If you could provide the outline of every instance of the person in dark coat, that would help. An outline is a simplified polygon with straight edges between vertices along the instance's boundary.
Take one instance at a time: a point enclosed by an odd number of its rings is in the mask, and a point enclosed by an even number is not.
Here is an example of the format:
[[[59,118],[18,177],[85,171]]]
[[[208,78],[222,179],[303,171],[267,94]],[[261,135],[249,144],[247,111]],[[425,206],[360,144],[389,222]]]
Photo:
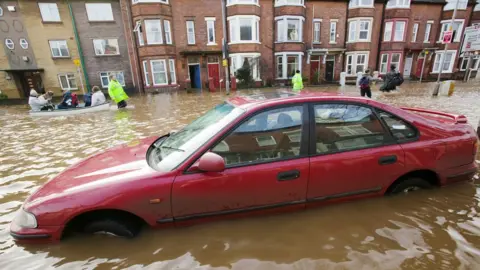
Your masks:
[[[396,90],[397,83],[396,83],[395,79],[398,75],[398,72],[395,65],[391,65],[390,69],[391,68],[390,72],[387,73],[385,77],[384,83],[380,88],[381,91],[385,92],[389,92],[395,90]]]

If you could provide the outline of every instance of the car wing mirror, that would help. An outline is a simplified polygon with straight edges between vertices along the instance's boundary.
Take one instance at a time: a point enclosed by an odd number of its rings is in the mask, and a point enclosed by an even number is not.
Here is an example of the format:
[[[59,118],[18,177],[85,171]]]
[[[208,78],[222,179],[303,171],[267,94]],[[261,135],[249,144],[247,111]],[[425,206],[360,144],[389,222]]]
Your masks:
[[[192,167],[192,169],[195,165],[197,167],[194,169],[204,172],[223,172],[225,169],[225,162],[223,158],[217,154],[212,152],[206,152]]]

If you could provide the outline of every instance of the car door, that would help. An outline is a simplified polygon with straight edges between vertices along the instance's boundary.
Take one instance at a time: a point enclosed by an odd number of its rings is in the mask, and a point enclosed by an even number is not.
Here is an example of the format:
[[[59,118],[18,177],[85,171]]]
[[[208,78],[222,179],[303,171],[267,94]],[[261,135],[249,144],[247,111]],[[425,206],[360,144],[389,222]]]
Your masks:
[[[352,103],[324,103],[320,104],[313,104],[310,111],[312,120],[311,135],[312,139],[311,150],[313,154],[311,158],[310,177],[307,195],[307,201],[318,201],[363,195],[373,195],[378,194],[405,172],[405,159],[403,150],[395,141],[379,119],[373,109],[364,105]]]
[[[208,217],[245,212],[256,210],[265,210],[285,206],[304,207],[309,174],[308,141],[308,107],[304,104],[270,109],[256,113],[245,120],[223,136],[221,140],[213,144],[210,150],[224,158],[226,165],[226,169],[220,173],[187,172],[177,176],[174,182],[172,192],[172,204],[173,214],[176,221],[183,221],[195,218]]]

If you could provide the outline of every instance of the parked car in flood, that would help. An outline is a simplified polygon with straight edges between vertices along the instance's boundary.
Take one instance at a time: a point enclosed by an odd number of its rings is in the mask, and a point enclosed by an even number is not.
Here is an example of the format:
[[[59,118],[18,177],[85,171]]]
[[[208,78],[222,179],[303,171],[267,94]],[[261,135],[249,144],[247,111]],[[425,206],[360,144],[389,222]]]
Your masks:
[[[72,232],[96,233],[103,232],[125,237],[135,237],[145,224],[155,227],[170,226],[221,218],[297,210],[329,203],[408,192],[469,180],[476,171],[477,135],[465,117],[429,110],[393,107],[370,99],[309,93],[295,94],[288,92],[236,97],[217,106],[179,131],[159,138],[147,138],[137,145],[122,145],[90,157],[60,173],[28,198],[11,225],[11,235],[18,240],[39,240],[56,241]]]

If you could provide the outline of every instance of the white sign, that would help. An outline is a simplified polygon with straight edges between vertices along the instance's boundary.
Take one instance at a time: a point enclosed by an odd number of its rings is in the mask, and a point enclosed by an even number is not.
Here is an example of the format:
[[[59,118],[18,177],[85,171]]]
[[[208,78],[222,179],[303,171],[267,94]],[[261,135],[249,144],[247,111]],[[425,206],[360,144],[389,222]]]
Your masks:
[[[476,25],[474,26],[470,26],[465,29],[464,38],[462,49],[462,53],[467,52],[480,51],[480,25]]]

